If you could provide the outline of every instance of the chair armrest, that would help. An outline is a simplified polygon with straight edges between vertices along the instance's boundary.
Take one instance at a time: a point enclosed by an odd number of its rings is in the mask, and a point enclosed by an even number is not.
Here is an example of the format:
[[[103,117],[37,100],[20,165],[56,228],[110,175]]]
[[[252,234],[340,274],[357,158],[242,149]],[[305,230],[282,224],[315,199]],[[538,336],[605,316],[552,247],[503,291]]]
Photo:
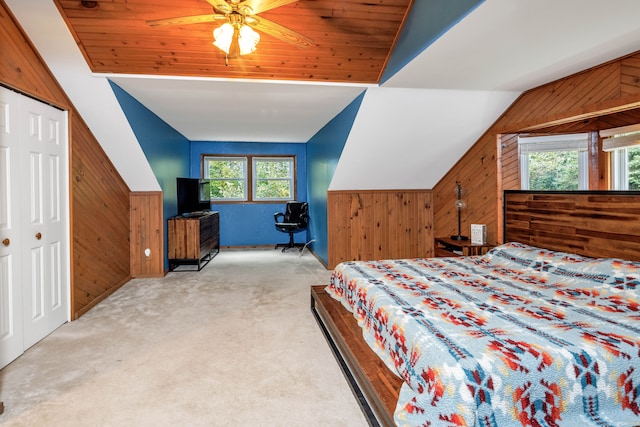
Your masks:
[[[275,212],[277,213],[274,213],[274,218],[275,222],[281,222],[283,221],[279,221],[278,218],[281,217],[284,219],[284,213],[279,212]]]

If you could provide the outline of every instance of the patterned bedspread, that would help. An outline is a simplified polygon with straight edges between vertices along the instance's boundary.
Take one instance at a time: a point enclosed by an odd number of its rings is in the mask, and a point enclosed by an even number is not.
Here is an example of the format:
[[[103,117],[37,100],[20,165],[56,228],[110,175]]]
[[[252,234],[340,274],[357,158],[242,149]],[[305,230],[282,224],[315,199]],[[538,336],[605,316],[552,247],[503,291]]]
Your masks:
[[[336,266],[327,292],[353,313],[363,330],[363,335],[368,344],[403,381],[394,421],[400,426],[640,426],[640,313],[639,309],[640,263],[611,259],[593,259],[511,243],[497,247],[481,257],[472,257],[346,262]]]

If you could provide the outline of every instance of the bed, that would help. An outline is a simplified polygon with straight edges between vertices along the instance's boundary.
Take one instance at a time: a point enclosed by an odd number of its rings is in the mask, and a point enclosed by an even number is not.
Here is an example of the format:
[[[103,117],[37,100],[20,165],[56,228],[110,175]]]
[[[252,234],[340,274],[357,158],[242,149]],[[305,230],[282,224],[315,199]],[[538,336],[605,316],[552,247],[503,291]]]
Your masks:
[[[505,196],[505,244],[497,246],[484,256],[401,260],[358,261],[342,263],[334,269],[330,285],[312,288],[312,308],[371,425],[488,426],[640,425],[640,313],[638,308],[640,285],[640,240],[636,231],[640,223],[640,195],[633,193],[553,193],[507,192]],[[615,257],[622,252],[627,260]],[[515,235],[520,242],[508,240]]]

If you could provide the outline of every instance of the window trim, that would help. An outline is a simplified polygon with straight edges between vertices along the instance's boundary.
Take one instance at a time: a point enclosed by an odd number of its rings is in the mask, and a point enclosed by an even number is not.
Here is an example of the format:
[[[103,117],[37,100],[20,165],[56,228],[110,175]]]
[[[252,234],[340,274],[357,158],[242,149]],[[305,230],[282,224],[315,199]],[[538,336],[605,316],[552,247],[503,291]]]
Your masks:
[[[232,204],[244,204],[259,203],[263,204],[274,203],[281,203],[292,200],[297,200],[297,156],[293,154],[282,154],[284,155],[272,154],[267,155],[259,154],[258,155],[252,154],[209,154],[201,154],[200,167],[200,176],[204,179],[216,180],[205,176],[205,162],[209,159],[242,159],[246,160],[245,175],[243,178],[245,185],[245,198],[241,200],[239,199],[211,199],[211,203]],[[254,159],[290,159],[293,166],[291,181],[292,181],[292,191],[291,198],[269,199],[262,198],[258,199],[255,198],[255,186]]]
[[[610,152],[611,156],[611,164],[612,190],[623,191],[629,191],[628,158],[627,147],[613,150]]]
[[[640,124],[609,129],[600,131],[599,134],[602,139],[602,151],[610,153],[611,179],[611,185],[613,190],[620,191],[629,191],[628,149],[637,147],[640,143]]]
[[[227,181],[231,180],[244,182],[244,191],[243,198],[232,198],[216,199],[210,198],[211,201],[223,203],[234,203],[232,202],[241,203],[247,201],[249,198],[249,187],[247,184],[246,176],[248,168],[248,160],[246,156],[230,155],[201,155],[201,175],[202,179],[207,179],[213,182],[216,181]],[[235,179],[235,178],[216,179],[205,175],[205,163],[209,158],[214,159],[221,159],[223,158],[227,161],[242,161],[244,168],[244,174],[242,178]]]
[[[251,160],[252,164],[252,170],[251,174],[252,178],[252,187],[253,201],[258,202],[284,202],[296,200],[296,167],[296,160],[295,156],[253,156]],[[287,198],[259,198],[256,194],[257,183],[258,179],[256,175],[256,163],[260,161],[282,161],[285,160],[291,165],[291,176],[286,179],[290,184],[291,190],[291,195]],[[271,178],[269,181],[286,181],[283,179]]]
[[[578,151],[578,190],[573,191],[581,191],[588,190],[589,186],[589,157],[588,153],[589,143],[589,133],[579,133],[577,134],[555,135],[530,137],[524,136],[518,136],[518,146],[520,162],[520,182],[522,190],[529,190],[529,153],[540,152]]]

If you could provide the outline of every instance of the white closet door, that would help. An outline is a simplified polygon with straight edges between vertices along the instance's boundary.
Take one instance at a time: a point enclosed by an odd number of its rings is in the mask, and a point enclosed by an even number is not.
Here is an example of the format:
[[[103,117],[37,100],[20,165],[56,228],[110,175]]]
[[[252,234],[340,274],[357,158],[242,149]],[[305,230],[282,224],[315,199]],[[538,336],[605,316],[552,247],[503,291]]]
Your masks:
[[[0,87],[0,368],[6,365],[23,353],[24,349],[23,334],[21,261],[22,251],[19,224],[21,220],[19,185],[20,178],[19,155],[19,132],[18,107],[20,103],[20,95]]]
[[[68,300],[69,296],[66,207],[67,203],[67,160],[67,138],[66,113],[42,103],[27,99],[20,118],[21,136],[22,176],[20,192],[24,195],[21,201],[23,215],[21,230],[23,249],[22,275],[23,279],[24,335],[25,348],[30,347],[65,322],[69,316]]]
[[[12,361],[26,349],[47,335],[69,319],[69,246],[67,113],[4,88],[0,89],[0,368]]]

